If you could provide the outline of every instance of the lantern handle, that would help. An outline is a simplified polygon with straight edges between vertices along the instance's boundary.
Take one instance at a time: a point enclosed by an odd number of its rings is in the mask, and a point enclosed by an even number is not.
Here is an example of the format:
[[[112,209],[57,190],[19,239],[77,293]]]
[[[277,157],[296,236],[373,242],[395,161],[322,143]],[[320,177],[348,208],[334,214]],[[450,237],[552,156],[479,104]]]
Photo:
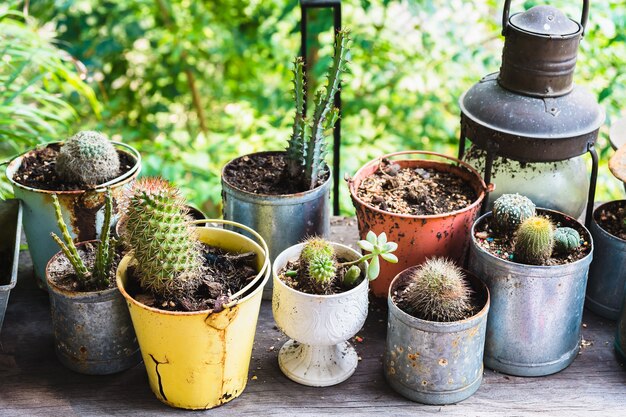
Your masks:
[[[509,20],[510,8],[511,0],[506,0],[503,8],[502,25],[502,35],[505,36],[509,25]],[[581,18],[580,23],[582,27],[582,31],[581,36],[584,36],[588,19],[589,9],[589,0],[583,0],[583,5]]]

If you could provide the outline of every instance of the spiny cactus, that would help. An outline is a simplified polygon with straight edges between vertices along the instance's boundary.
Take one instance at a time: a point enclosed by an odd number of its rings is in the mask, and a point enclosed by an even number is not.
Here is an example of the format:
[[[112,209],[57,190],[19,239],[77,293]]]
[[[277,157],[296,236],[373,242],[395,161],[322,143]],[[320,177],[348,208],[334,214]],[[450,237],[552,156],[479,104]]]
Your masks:
[[[520,225],[523,221],[531,217],[535,216],[535,205],[531,200],[524,196],[517,194],[504,194],[494,201],[493,210],[493,219],[496,230],[502,233],[507,233],[514,232]]]
[[[554,249],[557,253],[566,254],[573,251],[581,245],[580,239],[581,240],[579,233],[575,229],[567,227],[558,227],[554,232]]]
[[[120,165],[119,156],[113,144],[102,134],[94,131],[81,131],[67,140],[61,148],[56,160],[56,164],[55,168],[58,175],[66,181],[86,185],[96,185],[107,181],[116,177],[119,173]]]
[[[312,189],[316,187],[320,178],[324,175],[326,169],[325,158],[327,154],[325,132],[334,127],[339,115],[338,109],[332,106],[334,97],[340,86],[340,74],[346,70],[349,38],[348,31],[343,30],[337,32],[335,39],[335,48],[333,62],[329,69],[326,88],[316,92],[314,100],[314,110],[311,122],[307,124],[304,99],[305,91],[303,60],[299,57],[294,61],[293,78],[296,112],[293,127],[293,132],[286,149],[287,169],[290,178],[300,178],[306,189]]]
[[[134,183],[124,202],[126,209],[124,220],[123,238],[128,247],[132,248],[133,255],[137,262],[136,273],[142,288],[164,299],[176,300],[195,291],[202,282],[205,271],[201,242],[197,238],[193,228],[188,222],[190,221],[184,201],[178,190],[166,181],[159,178],[142,178]]]
[[[59,202],[56,194],[52,194],[52,199],[58,226],[61,231],[63,239],[59,238],[55,233],[51,233],[52,237],[59,246],[64,254],[70,262],[74,269],[79,282],[79,288],[86,290],[99,290],[106,289],[110,284],[109,275],[115,254],[116,240],[110,237],[110,227],[112,211],[112,198],[108,188],[105,195],[105,214],[93,267],[90,271],[81,258],[65,223],[63,219]]]
[[[461,269],[451,261],[444,258],[431,258],[411,272],[410,283],[407,287],[404,294],[411,314],[419,318],[430,321],[445,322],[457,321],[466,318],[472,309],[470,296],[471,292]]]
[[[300,275],[301,279],[308,283],[308,287],[317,294],[325,294],[329,292],[333,285],[337,270],[337,263],[333,246],[328,242],[320,238],[312,238],[307,240],[301,252],[299,260],[302,271]]]
[[[534,265],[540,265],[545,263],[551,256],[554,244],[554,226],[548,218],[539,216],[535,216],[526,220],[520,225],[515,239],[514,252],[516,260],[523,263]]]

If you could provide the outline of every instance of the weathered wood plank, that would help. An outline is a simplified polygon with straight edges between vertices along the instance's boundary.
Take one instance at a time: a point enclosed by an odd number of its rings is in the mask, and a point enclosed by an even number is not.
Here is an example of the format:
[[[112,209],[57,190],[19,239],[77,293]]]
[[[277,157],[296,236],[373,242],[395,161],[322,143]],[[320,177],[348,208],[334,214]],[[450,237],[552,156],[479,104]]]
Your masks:
[[[404,416],[424,415],[471,416],[589,416],[626,415],[626,373],[615,355],[612,347],[615,323],[604,320],[587,311],[584,316],[584,339],[588,342],[572,366],[556,375],[540,378],[513,377],[486,370],[482,386],[474,396],[460,404],[442,407],[420,405],[404,399],[386,386],[382,369],[386,323],[386,306],[382,300],[372,300],[367,322],[359,334],[363,339],[361,343],[353,341],[362,360],[353,377],[338,386],[326,388],[313,388],[301,386],[285,378],[277,366],[277,351],[287,338],[274,326],[270,302],[263,302],[251,364],[248,386],[242,396],[221,407],[197,414],[216,416],[305,416],[333,415],[346,416],[381,415]],[[65,417],[76,416],[164,416],[189,414],[161,404],[150,391],[142,364],[125,372],[109,376],[83,376],[65,369],[55,358],[47,295],[35,287],[28,255],[23,253],[18,286],[12,293],[0,339],[0,416],[20,417],[25,416]],[[332,230],[337,241],[353,243],[357,236],[355,219],[334,219]]]

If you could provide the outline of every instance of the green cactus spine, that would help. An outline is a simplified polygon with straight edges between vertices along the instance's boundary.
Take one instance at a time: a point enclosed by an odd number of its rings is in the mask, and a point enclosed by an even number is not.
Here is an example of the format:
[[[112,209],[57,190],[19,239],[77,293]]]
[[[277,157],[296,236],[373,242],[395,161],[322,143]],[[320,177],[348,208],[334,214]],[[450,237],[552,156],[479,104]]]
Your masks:
[[[83,185],[95,185],[100,184],[116,177],[119,173],[120,165],[119,156],[114,146],[105,136],[97,132],[91,131],[82,131],[68,139],[61,148],[56,160],[55,168],[58,175],[66,181]]]
[[[580,247],[581,241],[580,243],[581,238],[579,234],[575,229],[567,227],[560,227],[555,230],[554,235],[554,250],[558,253],[562,254],[566,254],[571,252]]]
[[[451,261],[444,258],[431,258],[411,273],[410,282],[405,291],[406,300],[411,313],[417,317],[426,320],[440,322],[449,322],[456,321],[466,318],[472,308],[470,296],[471,292],[461,269]]]
[[[137,262],[136,273],[143,288],[164,299],[175,300],[190,294],[198,288],[204,278],[205,270],[201,243],[197,238],[193,228],[189,223],[190,219],[185,208],[185,202],[178,190],[164,180],[157,178],[144,178],[135,182],[127,198],[123,232],[123,238],[128,247],[132,248],[133,255]]]
[[[516,234],[514,249],[515,259],[520,262],[533,265],[539,265],[543,264],[551,257],[554,244],[554,226],[548,218],[539,216],[534,216],[524,221],[520,226]]]
[[[307,241],[304,246],[300,255],[301,279],[307,281],[307,286],[317,294],[325,294],[330,291],[337,273],[337,263],[334,248],[330,243],[320,238],[312,238]]]
[[[493,210],[493,217],[496,230],[502,233],[507,233],[514,232],[521,224],[525,220],[531,217],[535,216],[535,205],[531,200],[524,196],[517,194],[504,194],[494,201]]]

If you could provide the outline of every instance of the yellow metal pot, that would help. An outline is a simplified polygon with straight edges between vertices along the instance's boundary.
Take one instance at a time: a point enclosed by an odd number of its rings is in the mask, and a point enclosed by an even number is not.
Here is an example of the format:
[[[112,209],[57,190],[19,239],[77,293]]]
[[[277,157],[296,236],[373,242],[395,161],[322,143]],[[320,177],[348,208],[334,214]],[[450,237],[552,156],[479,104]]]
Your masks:
[[[257,266],[260,272],[248,286],[233,296],[234,300],[218,313],[209,310],[194,312],[174,312],[148,307],[135,300],[126,292],[127,268],[133,261],[131,254],[123,258],[117,270],[117,285],[127,302],[147,372],[151,389],[160,401],[174,407],[189,409],[208,409],[225,403],[239,396],[245,388],[263,287],[270,276],[269,260],[267,246],[261,237],[251,229],[233,222],[218,220],[207,220],[206,222],[228,224],[246,230],[258,239],[261,245],[242,235],[228,230],[210,227],[198,227],[197,232],[203,243],[231,251],[245,252],[252,251],[257,254]]]

